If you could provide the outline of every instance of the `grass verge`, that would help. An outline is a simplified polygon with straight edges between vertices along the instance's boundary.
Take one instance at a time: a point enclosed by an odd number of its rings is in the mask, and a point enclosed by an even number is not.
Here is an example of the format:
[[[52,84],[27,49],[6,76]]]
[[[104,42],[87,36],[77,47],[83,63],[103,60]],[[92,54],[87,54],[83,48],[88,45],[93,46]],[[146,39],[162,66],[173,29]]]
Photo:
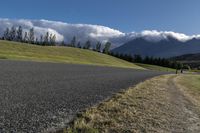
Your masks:
[[[191,97],[190,98],[194,103],[195,104],[196,104],[200,106],[200,75],[195,75],[189,74],[187,75],[182,75],[178,77],[177,77],[176,81],[178,86],[180,87],[178,88],[181,88],[184,93],[185,94],[189,96],[187,97]]]
[[[174,69],[165,67],[153,65],[146,64],[136,63],[136,65],[137,65],[150,70],[161,71],[172,72],[176,72],[176,70]]]
[[[69,127],[59,132],[71,132],[76,133],[80,132],[95,133],[108,133],[112,132],[116,133],[149,132],[158,132],[156,133],[165,132],[173,132],[173,128],[174,129],[180,129],[180,133],[185,130],[184,125],[183,118],[188,112],[183,111],[181,102],[180,104],[176,104],[183,101],[178,98],[180,98],[182,93],[179,94],[179,88],[188,88],[185,91],[200,100],[200,75],[164,75],[151,79],[139,84],[135,87],[130,88],[127,90],[117,94],[109,100],[102,103],[94,107],[88,109],[84,112],[79,114],[75,120],[71,123]],[[178,89],[175,92],[177,93],[174,94],[174,89]],[[180,86],[177,88],[176,85]],[[186,99],[189,97],[187,95]],[[176,132],[179,130],[174,130]]]
[[[77,118],[73,122],[69,128],[63,130],[66,132],[83,132],[100,133],[104,132],[107,133],[111,132],[118,133],[127,132],[125,133],[134,132],[158,132],[163,131],[168,131],[169,127],[165,126],[170,124],[168,118],[171,114],[166,112],[170,105],[168,99],[169,99],[165,89],[164,89],[167,85],[168,80],[172,75],[168,76],[162,76],[151,79],[139,84],[135,88],[130,88],[123,92],[117,94],[109,100],[104,102],[97,106],[88,109],[83,113],[79,114]]]
[[[200,70],[190,70],[190,72],[195,72],[200,73]]]
[[[20,43],[16,42],[6,41],[0,41],[0,59],[24,60],[38,61],[43,62],[55,62],[66,63],[83,64],[96,65],[105,66],[122,67],[127,68],[144,69],[144,68],[120,59],[104,54],[88,50],[81,49],[68,47],[60,47],[52,46],[46,47],[33,45]]]

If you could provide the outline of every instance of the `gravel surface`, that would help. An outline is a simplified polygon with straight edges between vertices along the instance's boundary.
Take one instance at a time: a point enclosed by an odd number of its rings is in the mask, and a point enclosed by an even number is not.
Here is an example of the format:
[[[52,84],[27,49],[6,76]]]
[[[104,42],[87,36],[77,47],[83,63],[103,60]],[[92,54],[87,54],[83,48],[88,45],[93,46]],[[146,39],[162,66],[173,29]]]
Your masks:
[[[109,97],[113,94],[136,84],[148,78],[159,75],[165,74],[161,72],[117,68],[82,65],[63,64],[53,63],[26,62],[20,61],[15,61],[1,60],[0,63],[0,133],[9,132],[49,132],[63,127],[74,117],[76,113]]]

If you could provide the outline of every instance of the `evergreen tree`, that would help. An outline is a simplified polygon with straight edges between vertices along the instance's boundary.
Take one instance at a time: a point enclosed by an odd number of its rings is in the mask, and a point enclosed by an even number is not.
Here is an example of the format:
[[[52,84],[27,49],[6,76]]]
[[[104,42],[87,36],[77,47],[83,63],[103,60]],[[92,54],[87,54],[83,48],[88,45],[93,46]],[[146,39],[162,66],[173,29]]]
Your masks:
[[[35,44],[38,45],[40,45],[40,43],[37,37],[35,40]]]
[[[33,29],[32,27],[29,31],[29,41],[28,39],[29,43],[30,43],[34,44],[35,42],[34,27]]]
[[[142,63],[142,57],[139,55],[134,55],[134,62],[141,63]]]
[[[75,35],[71,41],[70,45],[73,47],[75,47],[76,43],[76,38]]]
[[[150,57],[149,60],[149,64],[153,64],[154,62],[154,61],[153,57]]]
[[[64,39],[61,43],[61,46],[66,46],[65,41],[64,43]]]
[[[52,45],[52,39],[53,37],[52,32],[49,36],[49,45]]]
[[[96,47],[96,49],[94,49],[98,52],[102,51],[101,50],[101,43],[99,42],[97,42]]]
[[[81,43],[79,41],[77,44],[77,48],[82,48],[81,45]]]
[[[44,38],[42,34],[40,37],[40,45],[44,45]]]
[[[177,62],[177,69],[182,69],[183,68],[183,64],[179,62]]]
[[[7,28],[6,29],[4,32],[3,36],[4,40],[10,40],[10,30],[11,29]]]
[[[44,45],[49,45],[49,32],[46,32],[46,35],[44,37]]]
[[[91,45],[91,43],[88,39],[88,42],[87,40],[83,48],[86,49],[90,49]]]
[[[127,54],[124,54],[123,57],[123,59],[127,61],[132,62],[133,60],[132,56]]]
[[[26,32],[25,31],[24,36],[23,42],[28,43],[29,37],[28,38],[28,33]]]
[[[56,35],[54,34],[52,38],[52,45],[56,45]]]
[[[10,39],[8,40],[15,41],[16,41],[16,29],[13,25],[10,31]]]
[[[119,58],[120,57],[119,53],[115,53],[115,57]]]
[[[103,53],[108,54],[110,50],[111,44],[112,43],[108,42],[105,44],[104,50],[103,48]]]
[[[17,36],[16,34],[17,38],[16,36],[17,40],[17,41],[22,42],[23,40],[23,30],[21,26],[19,26],[17,30]]]
[[[50,34],[49,43],[51,46],[55,45],[56,41],[56,35]]]
[[[148,57],[147,55],[144,59],[143,63],[148,64],[150,63],[149,55]]]

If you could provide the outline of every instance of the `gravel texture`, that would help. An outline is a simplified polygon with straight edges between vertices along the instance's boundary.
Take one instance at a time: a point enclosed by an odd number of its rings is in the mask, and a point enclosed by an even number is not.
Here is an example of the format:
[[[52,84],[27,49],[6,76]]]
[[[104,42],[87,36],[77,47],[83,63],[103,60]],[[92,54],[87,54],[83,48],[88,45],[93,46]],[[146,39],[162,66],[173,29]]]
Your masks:
[[[83,65],[64,64],[52,63],[27,62],[21,61],[15,61],[1,60],[0,63],[0,133],[9,132],[18,132],[22,133],[29,132],[51,132],[63,127],[74,117],[76,113],[86,108],[96,104],[106,99],[123,89],[125,89],[151,77],[163,74],[163,72],[147,71],[107,67],[102,67]]]

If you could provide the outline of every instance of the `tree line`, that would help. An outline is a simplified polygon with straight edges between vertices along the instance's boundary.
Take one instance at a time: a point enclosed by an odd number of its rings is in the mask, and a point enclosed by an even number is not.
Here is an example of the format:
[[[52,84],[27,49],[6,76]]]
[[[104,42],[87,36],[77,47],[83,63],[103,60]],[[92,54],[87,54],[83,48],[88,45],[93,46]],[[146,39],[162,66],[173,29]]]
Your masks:
[[[17,27],[13,26],[10,28],[6,28],[6,30],[4,32],[2,37],[0,37],[1,40],[13,41],[25,43],[34,44],[44,46],[55,46],[57,44],[62,46],[66,46],[80,48],[93,50],[98,52],[102,52],[106,54],[108,54],[110,50],[111,44],[110,42],[106,42],[103,46],[101,42],[98,42],[94,45],[93,46],[90,40],[88,40],[83,44],[82,45],[80,41],[77,42],[75,35],[72,39],[70,43],[66,43],[63,41],[59,43],[59,42],[56,42],[56,36],[55,34],[51,34],[48,32],[46,32],[46,34],[40,36],[40,38],[37,38],[35,35],[35,33],[34,28],[29,29],[29,31],[25,31],[22,27],[22,26]]]
[[[147,57],[143,57],[140,55],[134,55],[134,56],[126,54],[120,54],[111,52],[110,55],[111,55],[124,60],[135,63],[141,63],[145,64],[156,65],[170,68],[179,69],[189,69],[188,66],[186,66],[179,62],[170,60],[165,58],[160,58],[145,56]]]
[[[46,32],[46,34],[40,36],[40,38],[37,38],[35,35],[34,28],[32,28],[28,31],[24,31],[22,27],[20,26],[16,28],[17,27],[13,26],[10,28],[6,28],[6,30],[4,32],[2,37],[0,38],[3,40],[14,41],[26,43],[41,45],[46,46],[54,46],[56,43],[56,36],[55,34],[51,34],[48,32]]]
[[[110,50],[112,44],[109,42],[105,42],[107,43],[103,44],[99,41],[95,44],[91,44],[93,43],[89,40],[88,40],[84,43],[82,45],[80,41],[77,41],[76,37],[74,36],[69,44],[67,44],[63,41],[61,44],[62,46],[66,46],[78,48],[93,50],[93,51],[100,52],[107,54],[109,54]]]

